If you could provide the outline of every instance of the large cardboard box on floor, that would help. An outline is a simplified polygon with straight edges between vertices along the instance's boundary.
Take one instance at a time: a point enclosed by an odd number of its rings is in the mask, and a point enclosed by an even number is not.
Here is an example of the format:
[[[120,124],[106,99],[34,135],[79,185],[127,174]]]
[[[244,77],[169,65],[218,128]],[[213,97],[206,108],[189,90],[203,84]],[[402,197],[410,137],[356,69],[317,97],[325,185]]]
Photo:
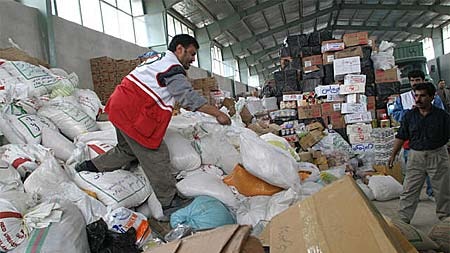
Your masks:
[[[197,233],[191,236],[179,240],[173,241],[155,248],[146,251],[143,253],[200,253],[204,252],[213,253],[263,253],[264,251],[260,242],[249,235],[251,230],[250,226],[241,226],[236,224],[234,225],[226,225],[215,229]]]
[[[268,226],[269,230],[262,233],[263,244],[269,244],[271,253],[288,253],[309,252],[332,253],[392,253],[410,253],[417,252],[413,247],[401,234],[393,232],[381,215],[358,187],[352,178],[346,176],[308,198],[295,204],[285,211],[272,219]]]

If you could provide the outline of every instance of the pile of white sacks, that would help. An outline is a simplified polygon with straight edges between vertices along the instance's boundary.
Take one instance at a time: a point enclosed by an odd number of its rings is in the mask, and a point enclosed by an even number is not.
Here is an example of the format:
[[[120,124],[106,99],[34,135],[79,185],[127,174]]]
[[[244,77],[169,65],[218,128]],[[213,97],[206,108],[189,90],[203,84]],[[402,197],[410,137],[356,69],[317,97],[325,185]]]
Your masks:
[[[48,69],[21,62],[0,61],[0,130],[9,143],[0,147],[0,223],[2,230],[0,237],[0,252],[22,252],[37,245],[45,252],[90,252],[85,226],[103,218],[111,230],[123,232],[131,227],[140,228],[136,240],[137,245],[143,245],[151,236],[143,226],[148,226],[147,217],[162,218],[163,214],[161,206],[140,166],[126,170],[103,173],[75,172],[74,168],[77,163],[93,158],[111,149],[117,143],[115,129],[109,122],[96,122],[96,116],[104,109],[94,91],[78,89],[78,79],[74,73],[69,75],[60,69]],[[271,134],[260,137],[250,130],[243,127],[240,118],[234,116],[232,126],[221,126],[210,116],[200,113],[182,111],[181,115],[173,117],[165,137],[174,169],[173,173],[180,180],[176,185],[180,192],[188,197],[209,196],[221,201],[236,219],[237,223],[255,226],[264,223],[296,202],[309,196],[320,190],[324,184],[318,182],[322,173],[312,164],[301,162],[284,139]],[[283,190],[271,196],[259,196],[247,197],[240,194],[236,188],[226,185],[222,180],[225,175],[231,173],[236,164],[241,164],[253,175]],[[345,175],[345,166],[328,170],[336,178]],[[309,171],[311,176],[302,182],[298,177],[299,169]]]

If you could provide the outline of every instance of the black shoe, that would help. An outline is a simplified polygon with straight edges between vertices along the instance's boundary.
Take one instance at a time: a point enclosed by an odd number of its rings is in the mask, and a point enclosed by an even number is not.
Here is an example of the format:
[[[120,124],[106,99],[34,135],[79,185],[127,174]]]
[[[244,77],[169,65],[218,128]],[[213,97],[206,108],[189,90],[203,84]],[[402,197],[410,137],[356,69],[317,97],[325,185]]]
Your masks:
[[[95,172],[99,172],[99,171],[96,167],[90,160],[87,160],[80,163],[79,163],[75,166],[75,170],[78,172],[84,171]]]

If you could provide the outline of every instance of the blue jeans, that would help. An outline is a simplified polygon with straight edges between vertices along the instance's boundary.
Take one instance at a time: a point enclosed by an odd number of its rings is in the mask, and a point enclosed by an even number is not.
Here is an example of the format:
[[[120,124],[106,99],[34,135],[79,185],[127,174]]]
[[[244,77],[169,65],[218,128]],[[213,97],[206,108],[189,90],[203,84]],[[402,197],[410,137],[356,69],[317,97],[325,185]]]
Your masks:
[[[431,181],[429,176],[427,176],[426,179],[426,194],[429,196],[433,196],[433,190],[431,185]],[[404,158],[405,164],[407,163],[407,159],[409,151],[409,149],[404,149]]]

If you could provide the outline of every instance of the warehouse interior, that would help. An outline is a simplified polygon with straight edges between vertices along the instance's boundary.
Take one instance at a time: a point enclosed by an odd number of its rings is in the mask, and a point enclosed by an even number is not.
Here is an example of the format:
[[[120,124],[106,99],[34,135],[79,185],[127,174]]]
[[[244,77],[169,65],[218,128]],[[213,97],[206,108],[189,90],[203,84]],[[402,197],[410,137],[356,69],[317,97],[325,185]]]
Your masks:
[[[436,88],[442,80],[447,90],[450,86],[450,0],[38,0],[0,0],[0,168],[15,168],[19,173],[19,189],[50,195],[53,202],[62,205],[50,207],[41,224],[26,225],[30,232],[22,238],[8,239],[9,231],[0,236],[0,252],[102,252],[101,247],[123,252],[167,253],[222,252],[260,253],[303,252],[403,252],[450,253],[450,218],[438,219],[435,195],[428,195],[427,183],[422,182],[415,218],[403,223],[399,214],[402,189],[405,185],[407,163],[403,159],[405,147],[396,157],[394,168],[387,166],[402,121],[395,119],[392,111],[398,98],[411,90],[407,71],[420,69]],[[87,179],[68,183],[60,178],[73,177],[74,165],[112,150],[117,143],[116,126],[110,122],[104,107],[117,84],[152,52],[164,53],[176,34],[189,34],[199,42],[196,58],[186,75],[194,88],[211,104],[230,115],[231,127],[223,127],[201,113],[175,109],[164,141],[169,147],[172,165],[185,158],[184,170],[177,167],[177,187],[179,192],[198,201],[199,196],[213,197],[227,211],[227,216],[204,216],[216,224],[202,227],[201,217],[184,226],[156,218],[154,208],[163,210],[147,179],[145,198],[137,204],[123,206],[107,192],[120,183],[97,187]],[[55,79],[71,80],[71,71],[76,75],[77,89],[90,91],[98,102],[92,119],[76,114],[83,126],[70,129],[53,120],[59,114],[46,112],[48,102],[73,92],[55,86],[32,104],[20,93],[23,82],[14,83],[18,88],[2,97],[8,80],[1,75],[14,72],[3,65],[7,50],[18,50],[35,59],[57,76],[60,69],[68,72]],[[57,131],[46,137],[65,144],[60,146],[48,141],[44,144],[44,127],[38,126],[38,134],[21,138],[22,129],[7,131],[20,117],[32,114],[36,117],[46,116]],[[66,235],[75,238],[69,243],[51,243],[60,239],[56,234],[64,234],[52,219],[64,222],[69,207],[77,206],[86,222]],[[4,211],[22,212],[11,199],[31,203],[31,196],[25,201],[20,196],[4,194],[8,182],[0,180],[0,221]],[[124,227],[137,220],[147,229],[139,236],[138,224],[129,236],[127,230],[115,228],[119,215],[135,215],[120,226]],[[338,61],[357,57],[359,71],[337,73]],[[106,223],[102,245],[90,237],[102,230],[97,227],[100,215]],[[17,169],[22,164],[35,163],[30,175]],[[390,180],[371,185],[370,178],[389,176]],[[138,189],[125,198],[139,198],[144,190]],[[348,76],[353,76],[351,90],[344,91]],[[246,188],[259,183],[256,191],[275,191],[260,194]],[[29,251],[40,240],[43,251]],[[54,175],[42,173],[42,167],[52,167]],[[122,235],[106,243],[113,230]],[[240,182],[228,183],[240,175],[249,177]],[[377,65],[375,58],[387,53],[389,60],[377,58],[382,63]],[[303,189],[290,179],[300,177]],[[196,181],[195,171],[201,173],[204,181]],[[42,144],[42,148],[28,148],[28,144]],[[268,171],[258,171],[258,161]],[[64,168],[64,175],[59,174],[55,168]],[[156,198],[159,208],[149,203]],[[450,139],[444,147],[450,153]],[[411,60],[419,62],[413,67],[408,65]],[[339,97],[332,92],[340,86]],[[3,199],[14,204],[2,206]],[[357,37],[349,44],[348,35]],[[55,156],[49,163],[48,152]],[[191,189],[181,182],[197,186]],[[345,174],[357,179],[350,182]],[[372,186],[380,192],[374,196]],[[39,187],[26,182],[39,182]],[[61,153],[70,150],[61,160]],[[69,196],[61,202],[60,195]],[[443,182],[449,185],[450,176]]]

